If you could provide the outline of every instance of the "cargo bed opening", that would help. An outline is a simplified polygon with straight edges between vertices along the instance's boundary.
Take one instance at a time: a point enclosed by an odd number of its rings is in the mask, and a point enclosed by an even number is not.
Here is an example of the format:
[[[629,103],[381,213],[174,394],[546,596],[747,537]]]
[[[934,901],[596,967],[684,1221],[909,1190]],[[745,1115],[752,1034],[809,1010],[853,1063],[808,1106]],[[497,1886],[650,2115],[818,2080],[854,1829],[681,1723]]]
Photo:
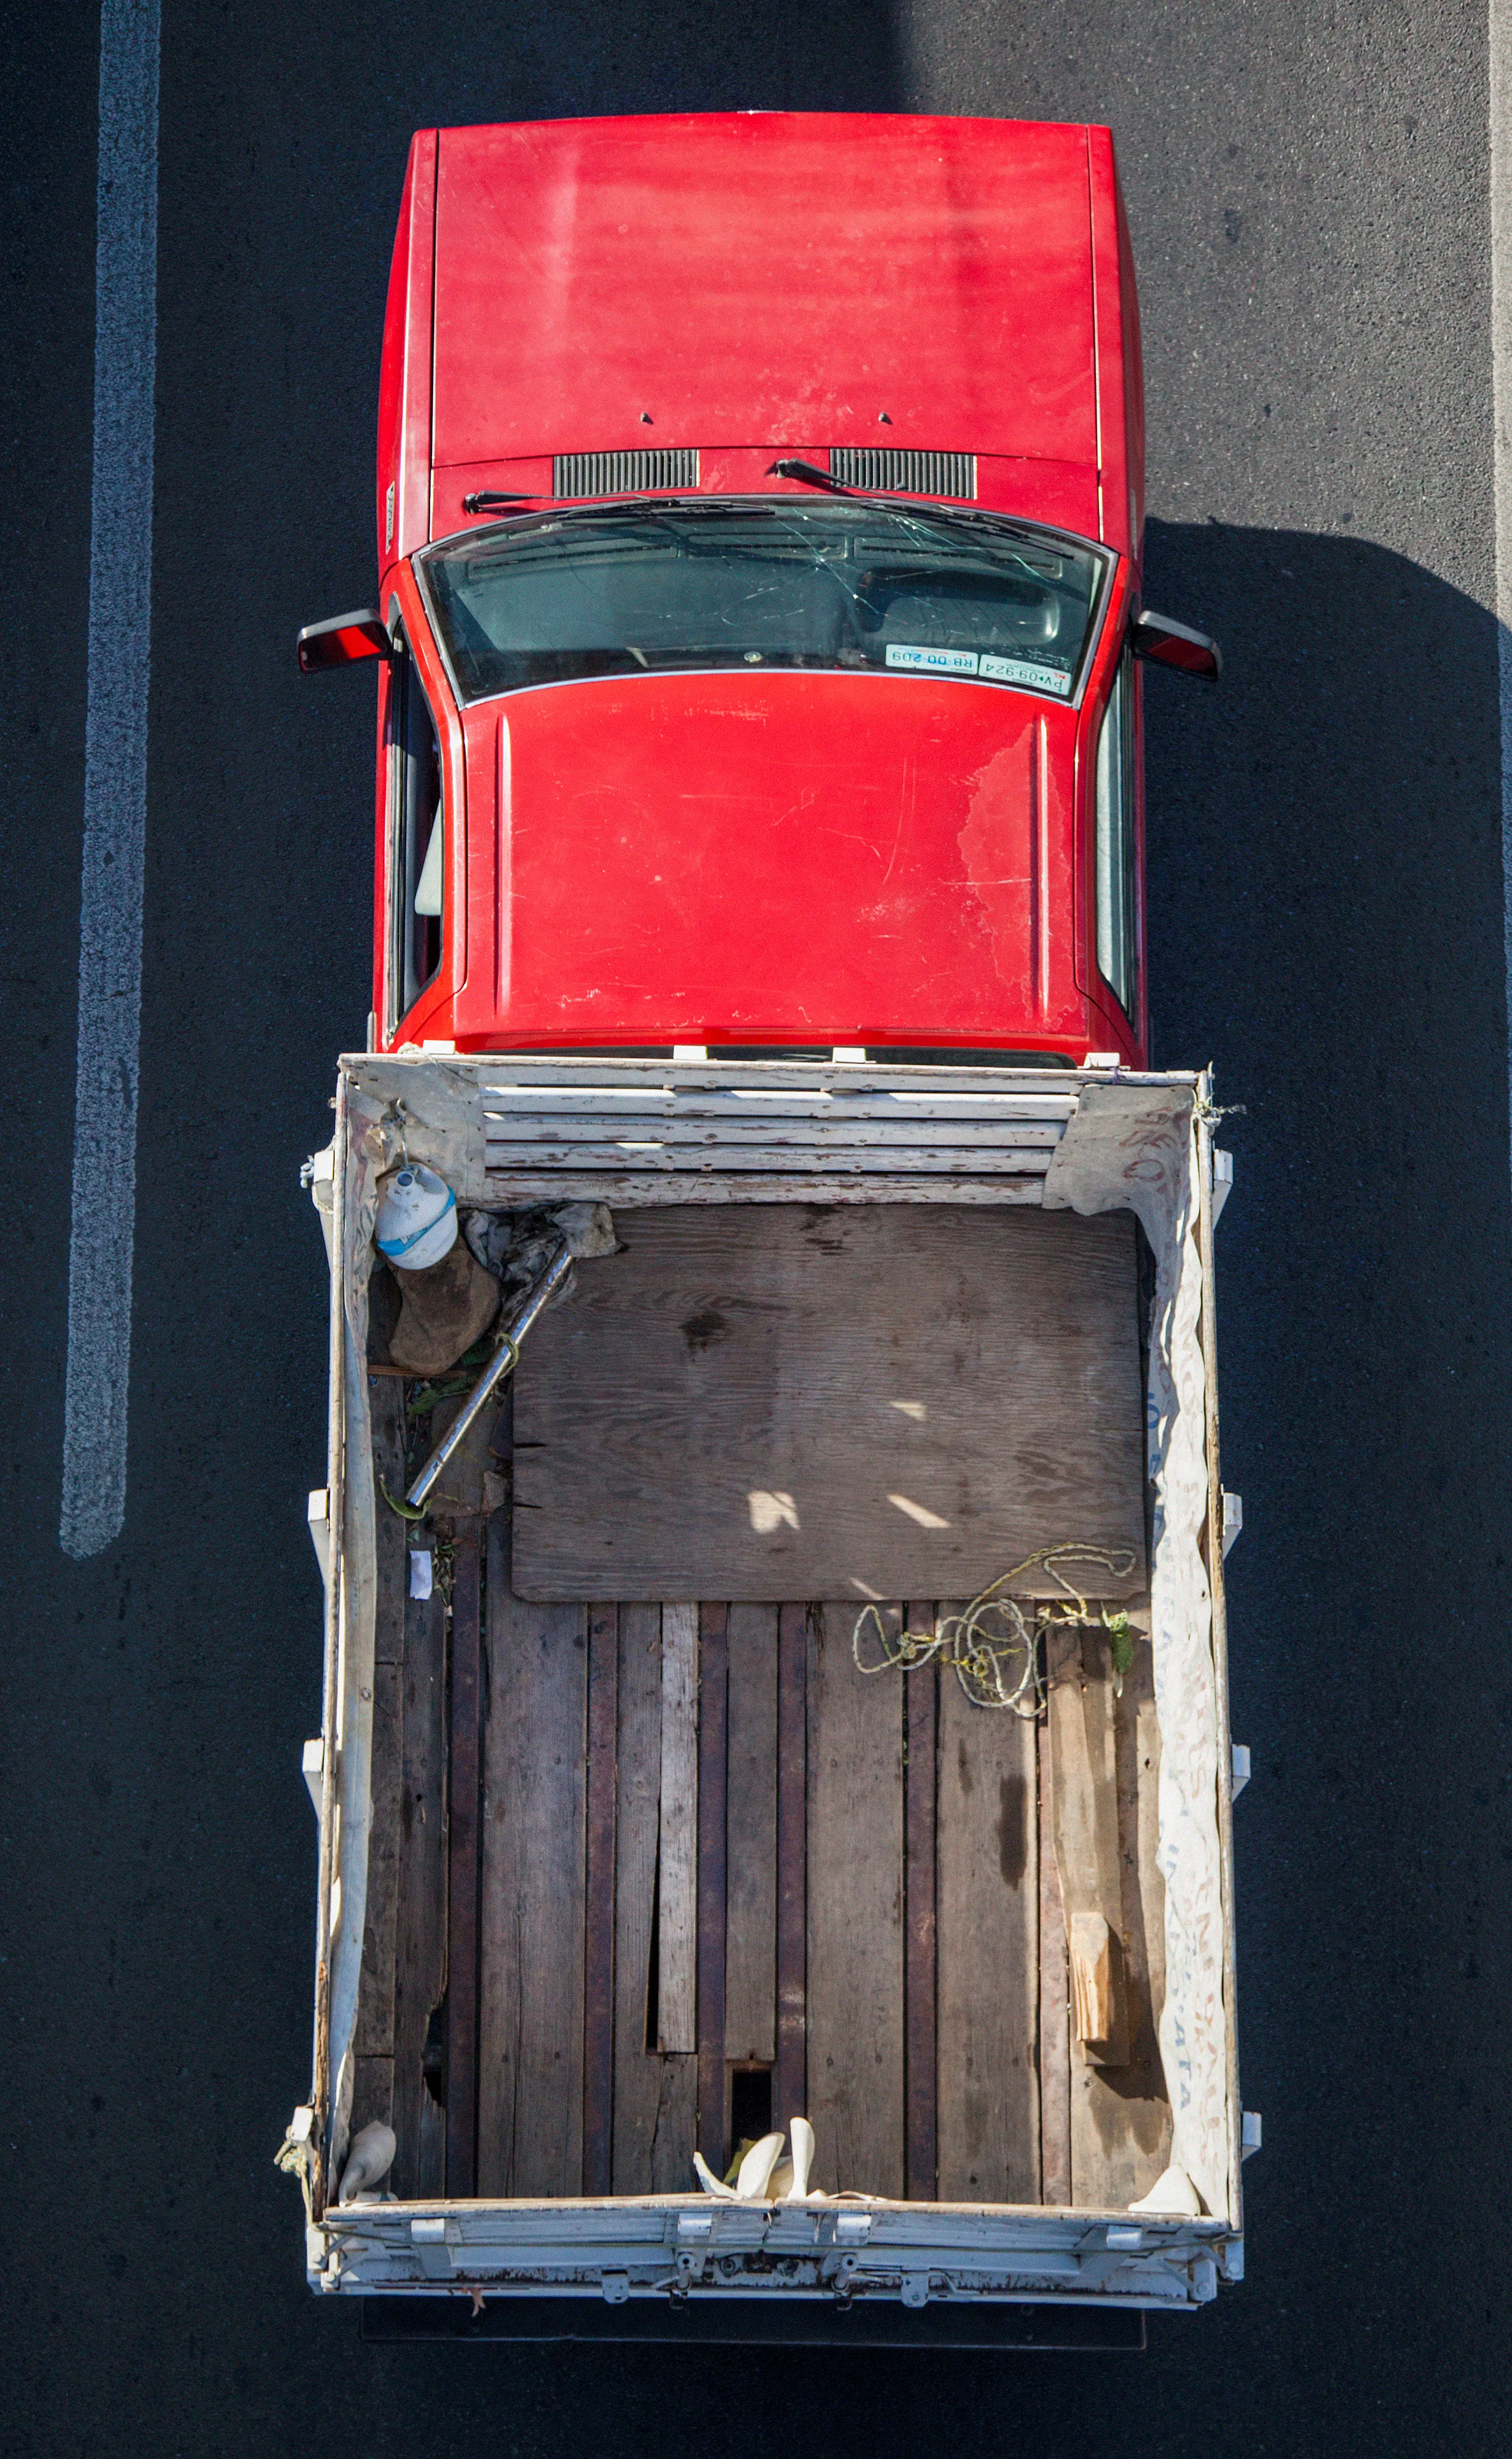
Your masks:
[[[699,2193],[693,2154],[720,2179],[753,2128],[814,2127],[812,2187],[862,2209],[979,2214],[1008,2247],[1044,2215],[1126,2217],[1166,2173],[1202,2175],[1202,2210],[1157,2211],[1120,2243],[1222,2233],[1235,2209],[1222,1926],[1196,1926],[1221,1871],[1206,1534],[1208,1512],[1190,1079],[1143,1096],[1078,1082],[1033,1195],[955,1170],[921,1193],[897,1150],[863,1205],[805,1150],[756,1187],[503,1168],[484,1068],[366,1061],[345,1219],[347,1455],[338,1877],[331,1988],[332,2174],[366,2123],[392,2123],[396,2210],[465,2212],[502,2247],[553,2208],[573,2242],[603,2197],[640,2233],[663,2203],[730,2213]],[[539,1321],[505,1401],[473,1426],[423,1525],[389,1510],[448,1420],[368,1352],[372,1187],[404,1140],[477,1208],[581,1196],[614,1204],[621,1251],[580,1271],[578,1296]],[[1087,1616],[1040,1632],[1038,1713],[979,1705],[945,1652],[910,1669],[858,1659],[858,1615],[927,1649],[1016,1548],[1073,1538],[1129,1555],[1116,1575],[1082,1578]],[[981,1369],[1002,1294],[1026,1335],[1010,1412]],[[1196,2083],[1173,2115],[1162,2021],[1172,1988]],[[386,2203],[341,2220],[382,2267]],[[652,1065],[600,1062],[595,1074],[622,1101]],[[800,1070],[730,1069],[747,1102]],[[1027,1617],[1057,1590],[1039,1567],[1014,1585]],[[727,1103],[691,1067],[670,1092]],[[782,1094],[818,1106],[838,1070]],[[563,1078],[545,1061],[515,1068],[553,1091]],[[875,1293],[870,1314],[845,1295],[847,1272]],[[445,2003],[443,2077],[430,2011]]]
[[[1171,2130],[1157,2042],[1162,1901],[1155,1853],[1159,1752],[1149,1663],[1138,1263],[1132,1216],[783,1207],[636,1210],[614,1258],[582,1268],[576,1294],[541,1321],[502,1405],[474,1427],[424,1531],[380,1516],[382,1552],[433,1550],[448,1599],[439,1621],[391,1570],[381,1590],[401,1706],[373,1751],[374,1861],[395,1870],[383,1901],[398,1999],[420,1937],[441,1937],[464,2022],[445,2027],[445,2137],[400,2143],[393,2192],[514,2197],[693,2192],[695,2152],[723,2179],[746,2143],[809,2119],[817,2189],[906,2200],[1126,2207],[1166,2168]],[[1015,1560],[1076,1532],[1106,1558],[1031,1567],[1014,1586],[1034,1649],[1002,1655],[1021,1711],[983,1703],[966,1602]],[[379,1493],[400,1494],[458,1403],[382,1372],[369,1379]],[[445,1871],[405,1808],[404,1701],[440,1695],[450,1787]],[[421,2106],[391,2062],[414,2053],[380,2005],[388,1944],[365,1976],[358,2035],[395,2046],[358,2062],[350,2124]],[[1091,1621],[1035,1630],[1037,1604],[1070,1612],[1074,1579]],[[371,1350],[392,1316],[373,1293]],[[435,2100],[436,2024],[422,2049]],[[894,1603],[877,1580],[931,1590]]]

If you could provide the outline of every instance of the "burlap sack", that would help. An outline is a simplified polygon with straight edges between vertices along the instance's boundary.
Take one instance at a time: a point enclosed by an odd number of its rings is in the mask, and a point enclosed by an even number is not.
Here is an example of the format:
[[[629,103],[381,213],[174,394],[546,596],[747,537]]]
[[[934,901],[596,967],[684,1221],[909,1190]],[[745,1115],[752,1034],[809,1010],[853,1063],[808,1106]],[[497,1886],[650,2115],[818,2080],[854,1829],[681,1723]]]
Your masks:
[[[475,1260],[460,1237],[438,1263],[422,1270],[395,1272],[402,1301],[398,1320],[388,1343],[391,1361],[410,1375],[430,1377],[447,1372],[492,1325],[501,1306],[498,1281]]]

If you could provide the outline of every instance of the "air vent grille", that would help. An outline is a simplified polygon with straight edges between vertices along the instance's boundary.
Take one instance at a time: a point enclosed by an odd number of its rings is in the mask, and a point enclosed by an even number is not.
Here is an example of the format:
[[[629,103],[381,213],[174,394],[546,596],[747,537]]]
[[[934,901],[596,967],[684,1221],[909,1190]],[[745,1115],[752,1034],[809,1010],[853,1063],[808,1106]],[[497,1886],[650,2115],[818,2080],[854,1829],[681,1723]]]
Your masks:
[[[867,492],[891,492],[975,500],[977,490],[975,454],[870,448],[831,448],[830,454],[830,474],[844,485]]]
[[[695,449],[679,449],[556,455],[554,462],[554,497],[558,498],[595,497],[619,494],[696,489],[699,481],[699,454]]]

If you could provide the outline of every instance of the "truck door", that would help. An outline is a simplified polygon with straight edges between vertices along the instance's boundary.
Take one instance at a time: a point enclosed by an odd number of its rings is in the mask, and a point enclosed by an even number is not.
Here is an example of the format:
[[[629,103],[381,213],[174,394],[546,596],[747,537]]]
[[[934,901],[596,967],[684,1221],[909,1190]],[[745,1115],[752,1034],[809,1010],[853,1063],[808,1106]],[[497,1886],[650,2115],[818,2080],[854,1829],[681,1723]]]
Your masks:
[[[444,944],[447,869],[440,744],[435,724],[402,622],[393,627],[394,648],[388,701],[387,749],[388,770],[387,918],[385,1039],[391,1041],[440,976]]]
[[[1144,1057],[1142,761],[1140,755],[1140,679],[1131,648],[1125,642],[1099,730],[1093,767],[1092,886],[1093,927],[1089,992],[1132,1054]]]

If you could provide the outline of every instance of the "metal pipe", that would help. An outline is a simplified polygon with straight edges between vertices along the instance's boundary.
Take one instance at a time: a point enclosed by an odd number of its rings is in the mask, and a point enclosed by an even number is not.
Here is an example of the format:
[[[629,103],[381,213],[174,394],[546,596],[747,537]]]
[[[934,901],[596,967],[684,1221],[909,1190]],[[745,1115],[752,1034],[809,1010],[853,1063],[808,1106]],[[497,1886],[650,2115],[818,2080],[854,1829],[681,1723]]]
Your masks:
[[[446,1464],[458,1448],[491,1395],[517,1361],[519,1344],[552,1296],[563,1286],[570,1272],[574,1257],[564,1243],[546,1271],[523,1299],[500,1335],[498,1347],[442,1441],[432,1453],[407,1496],[408,1504],[416,1510],[425,1503]]]

